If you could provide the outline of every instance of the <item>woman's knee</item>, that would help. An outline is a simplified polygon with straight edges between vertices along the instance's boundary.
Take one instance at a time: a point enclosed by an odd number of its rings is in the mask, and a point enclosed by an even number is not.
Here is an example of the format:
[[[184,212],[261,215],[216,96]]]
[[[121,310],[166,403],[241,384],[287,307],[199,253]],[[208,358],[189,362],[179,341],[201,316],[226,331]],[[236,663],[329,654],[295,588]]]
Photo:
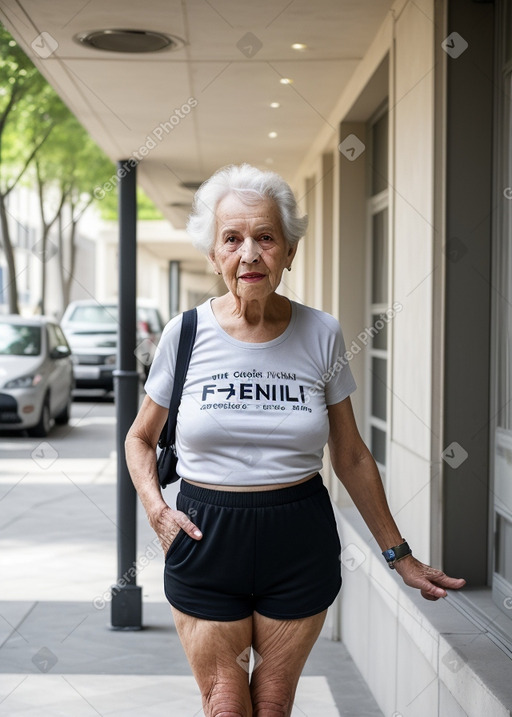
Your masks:
[[[203,705],[203,709],[206,717],[252,717],[253,714],[250,702],[249,692],[247,688],[242,691],[238,689],[235,683],[229,680],[225,680],[214,677],[208,690],[204,691],[202,695]]]
[[[271,678],[267,680],[258,680],[251,688],[251,692],[254,717],[289,717],[292,710],[295,693],[295,685],[285,679]]]

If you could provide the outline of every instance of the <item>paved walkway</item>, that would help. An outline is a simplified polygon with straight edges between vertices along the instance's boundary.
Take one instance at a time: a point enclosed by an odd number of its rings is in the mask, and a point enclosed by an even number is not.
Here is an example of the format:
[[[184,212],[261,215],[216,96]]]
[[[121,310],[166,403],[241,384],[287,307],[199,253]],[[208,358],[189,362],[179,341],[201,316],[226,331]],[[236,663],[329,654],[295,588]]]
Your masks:
[[[171,612],[162,590],[162,553],[141,508],[138,515],[139,585],[143,585],[143,630],[132,632],[110,630],[110,586],[116,578],[115,499],[114,410],[112,404],[74,403],[71,427],[57,427],[45,441],[2,435],[0,443],[0,714],[24,717],[87,717],[96,715],[114,717],[198,717],[202,715],[200,696],[174,629]],[[292,717],[375,717],[382,715],[342,643],[329,640],[330,620],[310,655],[298,688]],[[166,489],[171,496],[178,488]]]

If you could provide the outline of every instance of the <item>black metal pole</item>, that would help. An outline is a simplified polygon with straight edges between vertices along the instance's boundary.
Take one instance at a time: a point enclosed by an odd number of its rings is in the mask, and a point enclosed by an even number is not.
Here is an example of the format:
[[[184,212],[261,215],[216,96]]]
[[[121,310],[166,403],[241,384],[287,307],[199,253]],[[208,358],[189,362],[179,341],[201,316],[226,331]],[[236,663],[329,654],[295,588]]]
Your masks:
[[[124,446],[126,435],[138,411],[139,389],[139,379],[135,352],[136,344],[136,165],[133,160],[118,161],[119,193],[119,317],[118,340],[118,369],[114,372],[117,428],[116,432],[117,454],[117,528],[118,572],[117,583],[112,588],[111,623],[113,628],[124,629],[142,629],[142,588],[136,585],[136,493],[126,465]]]

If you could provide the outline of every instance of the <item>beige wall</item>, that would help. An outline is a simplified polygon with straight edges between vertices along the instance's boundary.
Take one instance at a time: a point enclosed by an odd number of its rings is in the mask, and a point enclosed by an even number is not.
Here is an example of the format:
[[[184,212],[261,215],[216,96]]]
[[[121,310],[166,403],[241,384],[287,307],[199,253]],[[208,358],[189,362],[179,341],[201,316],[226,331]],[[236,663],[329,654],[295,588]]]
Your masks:
[[[442,399],[437,356],[445,321],[438,308],[442,304],[443,260],[439,248],[442,237],[434,236],[434,211],[445,169],[439,144],[439,124],[443,121],[442,86],[435,95],[434,66],[447,61],[440,51],[442,0],[398,0],[359,64],[324,129],[312,143],[293,185],[298,194],[306,193],[302,207],[314,217],[307,241],[297,261],[297,272],[290,279],[291,288],[301,300],[333,313],[340,321],[348,348],[368,322],[367,177],[370,149],[366,134],[369,120],[387,97],[389,107],[389,285],[391,306],[398,301],[402,308],[388,325],[390,352],[388,366],[389,441],[386,486],[391,511],[416,557],[428,563],[438,562],[440,496],[431,490],[439,465],[439,415],[433,416]],[[492,680],[483,681],[477,659],[452,670],[458,647],[479,638],[478,652],[498,666],[496,673],[510,668],[510,658],[454,607],[455,599],[432,604],[407,587],[384,563],[380,550],[354,507],[345,507],[350,501],[325,465],[324,476],[336,505],[342,546],[343,583],[339,603],[330,610],[334,636],[341,624],[341,637],[385,715],[408,715],[408,717],[480,717],[482,714],[509,715]],[[368,383],[364,348],[349,364],[359,388],[352,397],[357,422],[363,435]],[[352,162],[337,151],[338,142],[354,133],[367,147],[366,155]],[[322,182],[327,165],[326,155],[333,152],[332,188]]]
[[[348,348],[366,326],[367,266],[366,176],[369,158],[364,155],[351,162],[337,150],[338,143],[351,133],[366,143],[367,122],[387,94],[389,105],[390,184],[389,198],[390,274],[390,306],[397,300],[403,307],[388,327],[390,333],[389,392],[388,396],[390,430],[387,487],[390,504],[402,530],[422,559],[429,561],[430,530],[431,360],[432,328],[433,214],[434,48],[433,0],[396,3],[338,103],[336,112],[329,119],[330,127],[339,127],[339,135],[325,134],[315,140],[295,182],[297,193],[304,196],[303,207],[310,217],[310,229],[297,258],[295,276],[287,280],[290,294],[309,304],[333,313],[340,321]],[[359,429],[368,443],[364,421],[368,387],[365,348],[349,364],[359,388],[351,398]],[[346,503],[346,494],[332,481],[331,492],[340,505]],[[390,60],[383,75],[383,60],[387,54]]]
[[[314,192],[314,229],[307,238],[316,248],[309,247],[303,252],[301,270],[295,280],[303,300],[333,313],[340,321],[348,348],[366,326],[367,268],[367,188],[368,156],[351,162],[337,151],[337,144],[352,133],[366,144],[367,123],[387,95],[389,108],[389,169],[390,305],[399,301],[403,308],[388,325],[390,352],[388,375],[389,447],[386,486],[391,509],[403,533],[420,559],[430,561],[430,497],[432,365],[434,114],[434,0],[397,3],[381,28],[329,120],[330,127],[339,127],[339,136],[326,135],[316,139],[295,183],[307,189],[309,212]],[[364,559],[357,570],[344,569],[344,588],[341,595],[341,636],[386,715],[401,710],[409,715],[438,715],[442,701],[429,641],[413,624],[404,626],[399,607],[404,601],[402,586],[388,576],[378,549],[365,527],[355,529],[341,517],[342,544]],[[350,365],[359,388],[352,397],[357,422],[364,437],[364,414],[369,383],[365,373],[366,359],[364,347]],[[325,154],[334,149],[333,206],[329,206],[329,186],[321,188],[321,168],[325,168]],[[349,502],[345,493],[326,468],[324,472],[334,500],[342,507]],[[331,212],[333,234],[327,238],[321,232],[329,230],[325,212]],[[404,669],[411,673],[408,685],[403,684]],[[422,691],[419,685],[431,683],[433,688]],[[422,694],[414,703],[409,695]]]

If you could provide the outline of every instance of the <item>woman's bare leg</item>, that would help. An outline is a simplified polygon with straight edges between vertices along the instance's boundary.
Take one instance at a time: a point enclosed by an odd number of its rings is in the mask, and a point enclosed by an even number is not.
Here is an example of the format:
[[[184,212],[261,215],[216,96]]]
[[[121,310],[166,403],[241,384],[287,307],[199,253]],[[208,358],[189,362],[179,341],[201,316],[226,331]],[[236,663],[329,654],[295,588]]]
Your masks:
[[[261,662],[252,673],[250,688],[254,717],[290,717],[292,710],[297,684],[305,662],[322,628],[328,610],[308,618],[290,620],[274,620],[261,615],[257,612],[253,613],[253,647],[261,658]]]
[[[252,717],[253,713],[245,658],[252,641],[252,617],[232,622],[220,622],[195,618],[171,607],[178,634],[201,692],[205,717]]]

